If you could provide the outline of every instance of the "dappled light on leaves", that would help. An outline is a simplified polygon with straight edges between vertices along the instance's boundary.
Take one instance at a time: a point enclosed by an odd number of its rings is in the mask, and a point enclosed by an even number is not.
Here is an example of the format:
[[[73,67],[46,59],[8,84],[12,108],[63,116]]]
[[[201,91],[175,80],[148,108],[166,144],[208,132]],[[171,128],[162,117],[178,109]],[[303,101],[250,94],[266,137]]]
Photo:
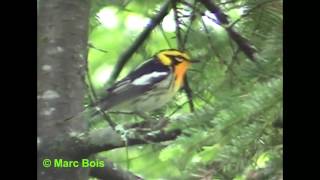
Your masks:
[[[131,15],[128,15],[125,21],[126,26],[127,30],[141,31],[141,30],[146,27],[149,21],[148,19],[142,16],[133,14],[129,14]]]
[[[116,13],[117,13],[117,9],[115,8],[109,7],[111,8],[105,8],[100,11],[97,15],[98,20],[99,20],[104,27],[111,29],[116,28],[118,24],[118,19]]]
[[[176,28],[176,25],[174,19],[173,11],[170,11],[170,12],[164,19],[161,25],[162,25],[162,26],[164,30],[164,31],[169,32],[175,32]]]

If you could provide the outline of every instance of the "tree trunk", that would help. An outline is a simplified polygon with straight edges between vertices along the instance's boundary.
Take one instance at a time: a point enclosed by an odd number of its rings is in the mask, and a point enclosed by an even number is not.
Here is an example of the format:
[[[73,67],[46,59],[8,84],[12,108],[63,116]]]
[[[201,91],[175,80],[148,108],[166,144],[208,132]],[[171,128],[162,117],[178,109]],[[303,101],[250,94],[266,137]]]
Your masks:
[[[38,168],[38,179],[44,180],[73,179],[88,179],[88,175],[89,169],[81,168],[44,168],[42,163],[44,159],[51,159],[53,165],[53,159],[77,160],[74,158],[80,158],[73,147],[74,143],[70,135],[83,132],[87,129],[85,121],[71,122],[66,125],[55,125],[55,122],[65,119],[81,111],[85,92],[84,76],[86,67],[88,28],[90,2],[86,0],[41,0],[39,4],[38,15],[38,65],[37,70],[38,90],[37,94],[38,106]],[[70,138],[67,142],[65,138]]]

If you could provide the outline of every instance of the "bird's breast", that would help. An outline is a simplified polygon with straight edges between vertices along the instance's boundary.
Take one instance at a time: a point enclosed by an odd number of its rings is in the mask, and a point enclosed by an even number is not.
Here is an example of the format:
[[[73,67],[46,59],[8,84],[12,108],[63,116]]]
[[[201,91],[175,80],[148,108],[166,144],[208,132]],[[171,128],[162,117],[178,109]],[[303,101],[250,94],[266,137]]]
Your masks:
[[[174,70],[175,78],[175,84],[174,86],[175,90],[179,90],[183,85],[184,82],[183,81],[185,75],[188,68],[190,64],[187,62],[183,62],[175,66],[175,72]]]

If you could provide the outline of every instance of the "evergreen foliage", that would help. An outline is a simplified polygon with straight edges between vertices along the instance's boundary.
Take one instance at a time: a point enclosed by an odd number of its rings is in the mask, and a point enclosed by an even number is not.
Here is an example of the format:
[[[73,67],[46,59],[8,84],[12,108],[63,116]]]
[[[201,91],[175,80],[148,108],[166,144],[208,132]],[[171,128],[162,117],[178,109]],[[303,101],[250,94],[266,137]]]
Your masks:
[[[188,75],[190,85],[194,95],[195,112],[191,114],[186,96],[182,91],[169,105],[152,115],[169,117],[170,121],[166,129],[178,128],[183,130],[183,134],[174,141],[140,146],[128,147],[128,158],[125,148],[118,149],[98,154],[149,180],[164,179],[232,179],[236,180],[253,179],[282,179],[282,128],[275,125],[282,122],[282,86],[283,82],[282,73],[282,0],[221,0],[215,2],[229,17],[230,22],[236,22],[233,27],[238,32],[249,40],[257,50],[257,58],[255,62],[249,60],[230,38],[224,28],[216,24],[208,17],[197,14],[188,32],[190,22],[188,17],[182,18],[185,22],[186,26],[181,26],[183,35],[188,31],[186,49],[190,51],[191,56],[202,62],[193,66]],[[96,91],[102,91],[118,58],[141,32],[151,16],[157,13],[163,1],[142,1],[138,0],[118,1],[92,0],[90,35],[89,39],[92,46],[89,51],[89,73]],[[173,12],[170,12],[159,27],[158,26],[121,71],[120,78],[126,75],[129,71],[161,49],[177,47],[174,30],[170,30],[170,23],[174,25]],[[141,118],[132,115],[112,114],[111,118],[119,124],[141,121]],[[194,4],[199,11],[208,13],[202,4],[189,0],[188,4]],[[193,9],[180,3],[181,11],[186,14],[192,13]],[[104,120],[92,124],[92,128],[98,128],[107,126]],[[107,23],[103,24],[102,16],[103,12],[107,15]]]

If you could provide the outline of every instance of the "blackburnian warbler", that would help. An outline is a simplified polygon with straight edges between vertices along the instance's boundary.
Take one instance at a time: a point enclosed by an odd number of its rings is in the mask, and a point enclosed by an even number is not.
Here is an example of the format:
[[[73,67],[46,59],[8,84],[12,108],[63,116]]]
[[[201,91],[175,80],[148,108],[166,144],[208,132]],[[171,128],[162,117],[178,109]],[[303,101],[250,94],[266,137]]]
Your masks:
[[[142,113],[152,111],[160,108],[169,102],[183,86],[186,73],[191,64],[199,61],[192,60],[186,52],[174,49],[165,49],[155,54],[152,58],[141,64],[124,78],[106,90],[106,95],[88,108],[90,116],[94,116],[98,114],[102,111],[104,112],[113,111]]]

